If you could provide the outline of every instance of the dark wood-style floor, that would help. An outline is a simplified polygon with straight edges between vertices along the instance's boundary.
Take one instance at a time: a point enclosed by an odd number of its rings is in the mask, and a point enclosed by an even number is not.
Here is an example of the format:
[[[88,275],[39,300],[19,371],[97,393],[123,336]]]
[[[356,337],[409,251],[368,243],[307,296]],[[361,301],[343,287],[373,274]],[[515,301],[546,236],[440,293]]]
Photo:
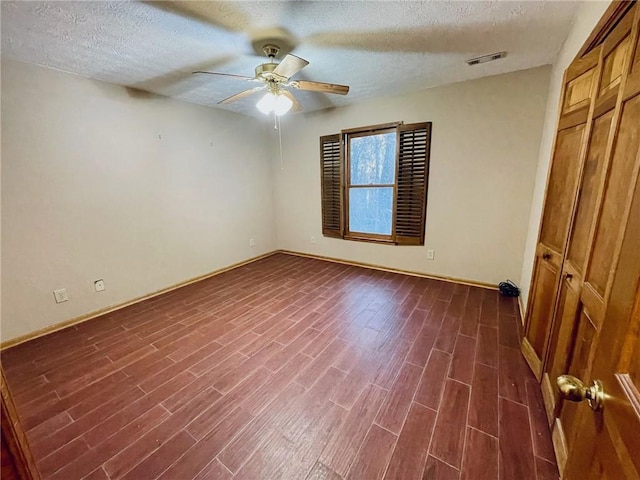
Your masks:
[[[541,480],[558,479],[538,386],[520,355],[516,302],[491,290],[278,254],[186,287],[2,352],[3,365],[40,472],[45,479],[264,479],[390,479]]]

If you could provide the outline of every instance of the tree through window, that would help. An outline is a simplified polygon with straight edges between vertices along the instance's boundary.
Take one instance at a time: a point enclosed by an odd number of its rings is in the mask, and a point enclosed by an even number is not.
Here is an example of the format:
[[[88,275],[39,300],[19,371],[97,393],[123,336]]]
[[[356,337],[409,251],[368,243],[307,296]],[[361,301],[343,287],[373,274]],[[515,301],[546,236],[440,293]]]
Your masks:
[[[396,173],[396,133],[394,128],[392,131],[376,132],[362,134],[347,135],[348,145],[347,149],[349,170],[348,197],[348,232],[392,236],[394,194]]]

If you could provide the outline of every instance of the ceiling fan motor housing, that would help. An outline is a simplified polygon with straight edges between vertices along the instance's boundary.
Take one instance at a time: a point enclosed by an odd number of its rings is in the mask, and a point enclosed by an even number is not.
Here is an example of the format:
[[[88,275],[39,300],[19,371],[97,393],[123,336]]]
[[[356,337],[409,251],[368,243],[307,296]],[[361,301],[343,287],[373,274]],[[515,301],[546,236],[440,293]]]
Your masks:
[[[255,78],[261,78],[266,80],[272,77],[272,73],[279,64],[273,63],[264,63],[259,65],[255,69]]]

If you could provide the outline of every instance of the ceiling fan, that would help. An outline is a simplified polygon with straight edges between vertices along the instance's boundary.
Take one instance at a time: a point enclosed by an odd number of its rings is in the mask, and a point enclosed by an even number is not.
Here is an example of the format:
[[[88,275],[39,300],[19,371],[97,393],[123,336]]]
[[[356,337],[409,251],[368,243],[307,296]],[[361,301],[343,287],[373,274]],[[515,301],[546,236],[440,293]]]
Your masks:
[[[263,84],[235,94],[218,102],[218,104],[228,104],[264,90],[268,90],[267,94],[261,98],[256,105],[259,110],[266,114],[273,112],[278,116],[288,112],[292,107],[295,111],[299,111],[303,108],[288,88],[308,91],[346,95],[350,86],[302,80],[291,80],[293,76],[310,63],[308,61],[288,53],[280,63],[276,63],[275,59],[280,50],[280,46],[270,43],[263,46],[263,51],[270,60],[255,67],[255,77],[225,73],[201,71],[196,71],[192,74],[205,74],[231,77]]]

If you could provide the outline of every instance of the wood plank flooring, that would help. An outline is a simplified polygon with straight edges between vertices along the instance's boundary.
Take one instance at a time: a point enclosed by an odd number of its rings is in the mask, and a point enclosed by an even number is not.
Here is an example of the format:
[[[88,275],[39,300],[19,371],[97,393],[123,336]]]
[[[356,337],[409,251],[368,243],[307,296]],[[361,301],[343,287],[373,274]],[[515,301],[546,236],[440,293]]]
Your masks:
[[[257,479],[528,480],[558,478],[538,386],[518,351],[519,325],[516,302],[490,290],[279,254],[2,352],[2,362],[39,469],[44,479]]]

